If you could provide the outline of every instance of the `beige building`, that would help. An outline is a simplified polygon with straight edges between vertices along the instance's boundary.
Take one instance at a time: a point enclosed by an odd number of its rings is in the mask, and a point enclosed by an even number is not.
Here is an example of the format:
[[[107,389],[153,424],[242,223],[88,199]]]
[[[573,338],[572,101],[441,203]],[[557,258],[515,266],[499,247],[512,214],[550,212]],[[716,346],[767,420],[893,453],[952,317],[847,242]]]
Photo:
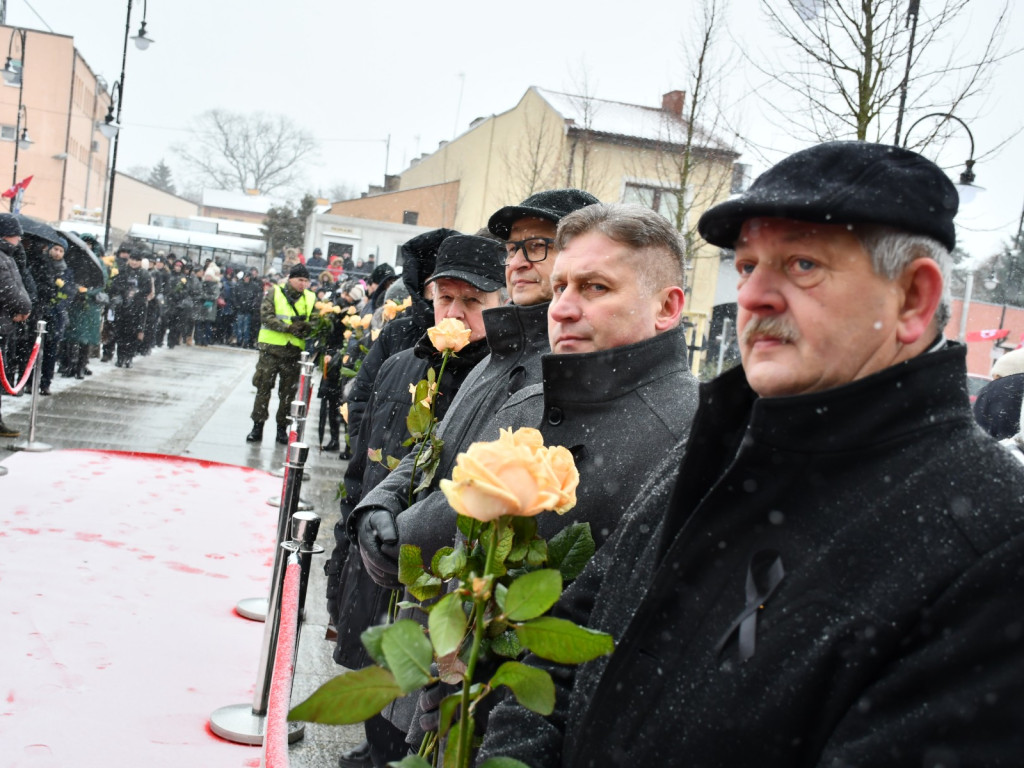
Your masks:
[[[692,232],[698,217],[707,207],[727,197],[732,190],[737,153],[729,146],[695,127],[688,158],[684,150],[689,126],[682,117],[686,94],[676,90],[663,95],[659,107],[620,103],[530,87],[515,107],[501,114],[478,119],[462,135],[415,160],[385,192],[333,204],[329,213],[411,223],[429,227],[449,226],[467,233],[483,227],[493,211],[547,188],[575,187],[587,190],[603,201],[640,203],[659,211],[673,222],[691,244],[687,303],[697,345],[705,338],[714,303],[719,270],[719,249],[701,245]],[[684,173],[683,160],[690,160]]]
[[[14,182],[15,133],[26,128],[32,145],[17,151],[17,180],[33,177],[24,194],[21,212],[52,223],[69,217],[76,213],[90,211],[97,217],[105,206],[106,176],[109,142],[95,126],[106,116],[110,101],[104,85],[75,48],[70,36],[25,29],[23,49],[21,30],[0,24],[0,46],[7,42],[13,69],[21,73],[21,85],[0,81],[0,166],[8,175],[0,179],[0,188],[7,189]],[[23,106],[19,122],[19,96]]]

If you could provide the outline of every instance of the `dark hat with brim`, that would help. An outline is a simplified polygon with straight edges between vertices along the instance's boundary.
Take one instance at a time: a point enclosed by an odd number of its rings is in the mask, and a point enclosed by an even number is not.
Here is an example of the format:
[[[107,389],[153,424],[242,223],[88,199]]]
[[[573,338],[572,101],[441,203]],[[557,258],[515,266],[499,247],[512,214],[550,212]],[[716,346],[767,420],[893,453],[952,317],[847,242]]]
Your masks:
[[[490,238],[468,235],[454,235],[444,240],[439,247],[434,273],[427,279],[426,284],[442,278],[461,280],[485,292],[493,292],[505,286],[504,252],[503,245]]]
[[[854,141],[822,143],[791,155],[761,175],[743,194],[710,208],[699,219],[698,232],[709,243],[727,248],[735,247],[744,221],[756,218],[782,218],[808,222],[847,225],[868,224],[889,226],[908,233],[932,237],[951,251],[955,245],[954,219],[960,199],[953,183],[938,166],[914,152],[894,146]]]
[[[509,239],[512,227],[516,221],[525,218],[537,218],[550,221],[557,224],[563,217],[576,210],[600,202],[596,197],[589,193],[578,189],[560,189],[540,192],[530,196],[517,206],[508,206],[500,209],[489,218],[488,229],[492,234],[505,240]]]
[[[370,274],[368,279],[368,283],[374,283],[379,284],[390,278],[396,277],[396,273],[394,269],[390,264],[382,263],[374,268]]]

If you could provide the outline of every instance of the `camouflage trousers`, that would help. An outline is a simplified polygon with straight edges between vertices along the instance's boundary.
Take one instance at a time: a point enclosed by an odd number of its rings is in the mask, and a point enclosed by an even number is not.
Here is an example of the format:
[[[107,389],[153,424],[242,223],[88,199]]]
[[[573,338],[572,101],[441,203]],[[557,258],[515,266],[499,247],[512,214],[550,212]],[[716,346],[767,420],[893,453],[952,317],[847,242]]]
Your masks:
[[[287,428],[290,418],[290,405],[296,396],[300,374],[298,351],[294,356],[276,355],[261,349],[252,381],[257,390],[251,417],[252,421],[263,423],[268,419],[270,398],[274,385],[275,378],[278,378],[278,393],[279,401],[276,416],[276,424]]]

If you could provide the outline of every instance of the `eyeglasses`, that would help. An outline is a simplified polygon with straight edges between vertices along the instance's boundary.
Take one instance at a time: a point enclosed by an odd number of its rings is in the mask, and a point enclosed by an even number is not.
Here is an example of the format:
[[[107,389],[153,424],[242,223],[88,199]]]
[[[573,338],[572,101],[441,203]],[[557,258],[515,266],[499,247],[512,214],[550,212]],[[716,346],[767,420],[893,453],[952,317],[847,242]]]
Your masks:
[[[549,237],[535,237],[517,241],[509,241],[505,244],[506,254],[504,263],[508,265],[514,258],[518,251],[522,250],[525,259],[529,262],[534,263],[544,261],[548,256],[550,247],[554,243],[554,239]]]

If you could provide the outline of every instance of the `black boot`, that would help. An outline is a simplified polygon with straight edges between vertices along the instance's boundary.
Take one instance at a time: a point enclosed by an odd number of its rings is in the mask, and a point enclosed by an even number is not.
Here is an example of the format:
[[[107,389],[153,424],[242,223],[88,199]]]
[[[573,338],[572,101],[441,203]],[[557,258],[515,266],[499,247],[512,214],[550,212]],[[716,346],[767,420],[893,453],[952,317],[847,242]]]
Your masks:
[[[324,446],[322,450],[329,452],[337,451],[340,447],[338,430],[335,429],[331,429],[331,438],[328,444]]]
[[[251,443],[254,442],[260,442],[263,437],[263,422],[258,422],[254,421],[252,430],[246,437],[246,441]]]
[[[289,438],[288,429],[283,426],[278,426],[276,435],[275,439],[278,444],[287,445],[289,442]]]

